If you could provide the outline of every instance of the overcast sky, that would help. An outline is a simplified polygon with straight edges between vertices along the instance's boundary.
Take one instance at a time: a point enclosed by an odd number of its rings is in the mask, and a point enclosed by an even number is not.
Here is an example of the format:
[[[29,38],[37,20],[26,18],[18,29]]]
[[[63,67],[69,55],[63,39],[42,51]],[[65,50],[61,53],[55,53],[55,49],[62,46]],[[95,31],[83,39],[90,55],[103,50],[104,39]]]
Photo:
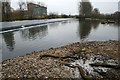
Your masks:
[[[46,4],[48,9],[47,8],[49,14],[50,11],[51,12],[55,12],[59,14],[72,14],[73,15],[78,14],[78,2],[80,2],[80,0],[28,0],[26,1],[31,1],[37,3],[37,2],[41,2],[45,4]],[[95,8],[99,8],[100,12],[103,13],[115,13],[113,12],[118,11],[118,3],[120,0],[90,0],[88,1],[92,2],[93,7]],[[20,0],[11,0],[11,4],[14,9],[18,9],[18,1]],[[24,1],[26,0],[22,0]]]

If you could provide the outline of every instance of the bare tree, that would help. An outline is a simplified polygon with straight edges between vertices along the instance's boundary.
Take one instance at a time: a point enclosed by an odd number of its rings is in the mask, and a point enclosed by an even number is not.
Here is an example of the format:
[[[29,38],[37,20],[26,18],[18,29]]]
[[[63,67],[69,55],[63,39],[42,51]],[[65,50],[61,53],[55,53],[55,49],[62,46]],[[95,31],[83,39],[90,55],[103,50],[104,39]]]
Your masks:
[[[79,4],[79,15],[86,16],[90,16],[90,15],[92,11],[92,7],[91,3],[87,0],[82,0]]]
[[[19,11],[18,15],[20,16],[17,16],[21,19],[24,19],[25,15],[25,11],[24,11],[27,7],[27,3],[24,1],[21,0],[18,2],[19,8],[18,12]]]
[[[19,3],[18,1],[19,9],[22,10],[26,9],[26,2],[24,2],[21,0],[20,1]]]
[[[7,21],[11,20],[11,12],[12,14],[11,9],[10,1],[6,0],[7,1],[2,2],[2,21]]]

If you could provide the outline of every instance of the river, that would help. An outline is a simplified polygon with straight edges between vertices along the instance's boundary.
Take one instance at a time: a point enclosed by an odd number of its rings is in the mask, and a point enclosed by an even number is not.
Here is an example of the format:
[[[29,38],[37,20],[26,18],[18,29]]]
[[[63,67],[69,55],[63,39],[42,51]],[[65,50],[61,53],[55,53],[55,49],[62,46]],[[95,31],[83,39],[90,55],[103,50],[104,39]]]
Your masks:
[[[36,51],[46,50],[50,48],[55,48],[66,45],[77,42],[93,41],[97,40],[98,41],[117,40],[118,40],[118,28],[119,28],[117,24],[102,24],[98,21],[81,21],[74,19],[73,20],[63,21],[62,22],[48,23],[43,25],[39,25],[29,28],[23,28],[16,31],[14,31],[3,33],[0,34],[0,40],[3,40],[1,41],[0,42],[0,52],[2,52],[2,61],[8,59],[13,58],[18,56],[22,56],[29,53]]]

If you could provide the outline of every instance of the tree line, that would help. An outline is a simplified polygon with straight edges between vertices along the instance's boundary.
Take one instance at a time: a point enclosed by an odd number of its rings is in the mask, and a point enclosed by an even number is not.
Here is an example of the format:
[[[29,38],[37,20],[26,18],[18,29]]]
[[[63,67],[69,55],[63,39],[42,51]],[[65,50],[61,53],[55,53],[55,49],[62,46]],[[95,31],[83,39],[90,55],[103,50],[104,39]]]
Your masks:
[[[85,2],[82,0],[83,1],[79,2],[79,16],[77,17],[82,18],[88,18],[101,19],[105,19],[109,20],[107,19],[118,21],[120,20],[119,16],[120,18],[120,12],[118,11],[117,11],[112,14],[101,14],[98,8],[92,8],[94,7],[90,4],[92,3],[87,0],[87,2]]]
[[[32,12],[28,13],[27,13],[28,15],[26,15],[27,3],[28,5],[28,3],[32,3],[34,2],[27,2],[19,1],[18,3],[19,9],[15,10],[11,7],[11,2],[6,2],[8,1],[4,2],[0,2],[2,5],[2,21],[8,21],[21,20],[25,20],[40,19],[44,19],[59,18],[71,18],[75,17],[80,18],[86,18],[101,19],[109,19],[113,20],[118,21],[120,20],[119,18],[120,16],[120,12],[118,11],[114,12],[116,13],[110,14],[101,14],[98,8],[92,8],[94,7],[90,4],[92,3],[87,0],[87,2],[85,2],[82,0],[82,2],[79,2],[79,7],[78,5],[79,9],[79,15],[68,15],[64,14],[58,15],[57,13],[53,12],[49,13],[49,15],[45,16],[40,16],[42,17],[35,18],[32,16]],[[45,4],[38,2],[39,5],[45,6]],[[29,14],[31,16],[28,16]]]

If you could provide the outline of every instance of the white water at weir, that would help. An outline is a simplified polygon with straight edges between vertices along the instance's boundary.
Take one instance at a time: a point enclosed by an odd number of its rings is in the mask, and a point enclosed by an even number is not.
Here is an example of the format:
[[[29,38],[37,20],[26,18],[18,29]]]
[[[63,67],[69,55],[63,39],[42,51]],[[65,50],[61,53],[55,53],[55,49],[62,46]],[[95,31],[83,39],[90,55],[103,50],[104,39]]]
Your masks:
[[[65,21],[75,19],[73,18],[63,18],[59,19],[49,19],[45,20],[47,19],[43,20],[29,20],[19,21],[5,22],[0,22],[1,25],[2,23],[2,27],[0,27],[1,28],[8,28],[18,26],[22,26],[23,24],[23,26],[27,25],[36,24],[49,23],[54,22]]]
[[[43,25],[39,25],[26,27],[22,25],[21,28],[9,30],[4,31],[0,31],[0,34],[10,32],[22,30],[29,29],[35,27],[33,28],[43,26],[48,24],[41,24]],[[49,24],[50,24],[50,23],[49,22]],[[52,24],[52,23],[51,22],[51,24]]]
[[[20,27],[25,28],[23,25]]]
[[[35,27],[41,26],[52,23],[66,21],[72,20],[75,18],[63,18],[59,19],[55,19],[41,20],[29,20],[21,21],[7,22],[0,22],[1,25],[2,23],[2,27],[0,29],[4,28],[8,28],[18,26],[22,27],[20,28],[13,29],[2,31],[0,31],[0,34],[8,32],[19,31],[17,30],[22,30]],[[41,24],[27,27],[25,27],[25,25],[38,24],[38,23],[42,23]],[[45,24],[42,24],[43,23]]]

